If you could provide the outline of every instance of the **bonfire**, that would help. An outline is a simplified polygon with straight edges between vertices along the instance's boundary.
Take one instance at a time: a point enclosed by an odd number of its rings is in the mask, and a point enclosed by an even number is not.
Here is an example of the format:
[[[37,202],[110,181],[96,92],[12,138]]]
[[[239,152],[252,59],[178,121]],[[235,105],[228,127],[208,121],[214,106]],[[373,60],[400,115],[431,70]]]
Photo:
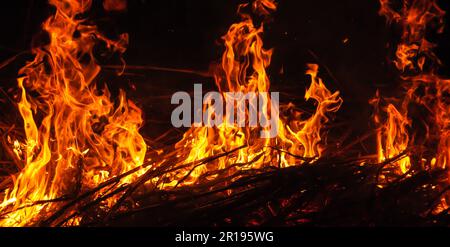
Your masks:
[[[372,106],[371,123],[364,136],[351,137],[351,120],[340,118],[340,111],[346,99],[339,88],[323,79],[329,69],[316,61],[304,65],[306,91],[290,103],[270,87],[280,82],[273,81],[269,70],[276,47],[270,48],[264,43],[265,31],[277,20],[274,14],[283,3],[272,0],[255,0],[237,5],[236,20],[220,38],[222,54],[207,72],[157,66],[129,65],[123,55],[132,40],[125,32],[111,38],[88,17],[94,1],[64,0],[48,0],[54,10],[41,26],[48,39],[31,48],[32,59],[23,60],[20,53],[0,64],[3,69],[20,60],[23,66],[16,72],[14,88],[2,89],[3,116],[0,120],[2,143],[0,150],[0,226],[88,226],[137,225],[157,226],[190,225],[286,226],[363,225],[449,225],[450,181],[450,80],[438,74],[442,64],[430,35],[438,35],[444,31],[445,11],[439,7],[437,0],[379,0],[379,18],[386,18],[386,27],[394,26],[399,36],[389,60],[397,76],[392,80],[403,85],[394,98],[381,88],[366,103]],[[113,93],[103,73],[113,71],[116,78],[125,78],[137,70],[161,70],[170,73],[189,73],[214,80],[214,92],[206,93],[201,84],[195,84],[193,98],[187,91],[172,97],[172,104],[180,109],[172,113],[177,123],[166,123],[171,129],[155,138],[145,133],[144,128],[153,124],[144,117],[152,115],[131,97],[125,88]],[[103,0],[104,12],[121,12],[127,9],[127,1]],[[105,64],[99,62],[101,56],[115,58],[116,64]],[[364,148],[368,141],[376,148]]]

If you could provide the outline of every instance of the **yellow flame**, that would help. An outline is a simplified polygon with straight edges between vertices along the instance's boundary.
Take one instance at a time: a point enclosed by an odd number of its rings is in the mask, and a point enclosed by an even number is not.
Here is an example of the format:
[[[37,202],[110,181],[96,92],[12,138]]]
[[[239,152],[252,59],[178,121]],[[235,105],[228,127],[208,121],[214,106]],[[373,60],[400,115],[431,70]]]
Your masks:
[[[450,80],[442,78],[435,73],[441,62],[432,49],[437,45],[427,40],[427,34],[433,29],[438,33],[443,32],[445,12],[438,5],[438,0],[402,0],[400,8],[395,8],[392,0],[380,0],[381,7],[379,13],[387,18],[388,22],[393,22],[400,26],[402,31],[401,40],[397,47],[394,63],[402,73],[402,79],[406,88],[406,93],[399,108],[390,103],[383,111],[388,115],[386,123],[381,122],[379,114],[375,116],[375,120],[381,127],[378,134],[378,151],[380,160],[395,156],[408,147],[414,145],[423,145],[430,151],[434,152],[435,157],[421,160],[428,163],[432,169],[448,169],[448,163],[450,159],[450,107],[449,102],[446,98],[450,93]],[[427,109],[432,117],[431,121],[422,119],[426,126],[426,143],[413,143],[410,137],[415,133],[408,133],[406,127],[411,124],[407,109],[412,102]],[[411,165],[409,156],[397,163],[403,174]],[[437,148],[433,150],[428,143],[437,144]],[[374,99],[372,103],[379,104],[379,99]]]
[[[3,212],[9,212],[0,221],[2,226],[19,226],[30,225],[46,217],[57,208],[58,204],[34,204],[41,201],[56,199],[60,197],[75,196],[78,192],[73,188],[89,189],[110,178],[142,165],[146,152],[146,145],[138,130],[142,124],[141,111],[135,104],[125,98],[125,94],[120,92],[118,105],[116,108],[106,87],[102,92],[95,87],[95,79],[100,70],[93,55],[93,47],[98,42],[103,42],[111,51],[123,53],[129,37],[123,34],[117,42],[109,40],[98,32],[95,26],[88,25],[76,16],[90,9],[91,1],[61,0],[49,0],[56,8],[56,13],[45,21],[42,28],[49,34],[50,42],[44,47],[34,49],[35,58],[19,71],[25,76],[18,79],[18,85],[22,92],[18,107],[23,120],[26,137],[26,151],[23,159],[24,167],[16,178],[13,188],[9,190],[2,203]],[[122,179],[121,184],[131,182],[133,175]],[[32,98],[29,92],[40,96]]]
[[[176,173],[169,175],[172,181],[161,186],[167,188],[178,184],[185,185],[199,182],[200,176],[205,175],[208,171],[223,170],[230,174],[240,170],[261,168],[266,166],[277,165],[281,167],[286,167],[303,163],[304,162],[286,153],[308,158],[318,158],[323,151],[322,130],[324,124],[328,121],[327,114],[338,110],[342,103],[339,92],[331,93],[325,86],[318,76],[318,66],[310,64],[307,73],[311,78],[311,84],[305,95],[305,100],[314,99],[317,103],[316,111],[308,119],[302,119],[303,113],[294,110],[291,104],[281,107],[282,111],[290,112],[295,115],[294,120],[284,120],[280,118],[278,122],[278,136],[274,138],[261,139],[259,135],[260,127],[240,127],[228,123],[226,113],[222,125],[212,128],[203,126],[190,128],[176,145],[176,150],[187,150],[177,154],[179,165],[192,163],[214,155],[245,146],[234,153],[210,163],[196,166],[192,165]],[[266,69],[270,64],[272,53],[271,49],[267,50],[263,46],[262,34],[264,29],[264,21],[260,26],[256,26],[250,14],[243,11],[250,6],[242,3],[237,10],[242,19],[240,22],[231,25],[226,34],[222,37],[225,47],[220,68],[216,70],[214,76],[216,84],[220,92],[256,92],[269,92],[270,82]],[[251,8],[254,13],[266,17],[276,9],[276,3],[272,0],[256,0],[251,4]],[[280,153],[270,147],[276,147],[287,152]],[[270,96],[267,102],[270,106]],[[266,113],[271,110],[265,108]]]

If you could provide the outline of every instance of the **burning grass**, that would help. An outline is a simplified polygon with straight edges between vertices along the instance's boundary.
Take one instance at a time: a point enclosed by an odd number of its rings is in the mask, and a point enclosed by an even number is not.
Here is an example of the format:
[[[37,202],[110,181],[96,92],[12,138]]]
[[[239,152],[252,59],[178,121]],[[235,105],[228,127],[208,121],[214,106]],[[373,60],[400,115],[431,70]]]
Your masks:
[[[401,24],[404,32],[396,53],[395,63],[405,84],[406,93],[397,99],[383,99],[379,92],[373,100],[376,129],[355,140],[348,140],[345,135],[330,134],[343,127],[352,128],[350,123],[336,121],[335,117],[343,101],[338,91],[330,91],[320,77],[318,65],[309,64],[307,72],[311,81],[303,99],[316,103],[308,113],[291,104],[281,106],[277,138],[260,138],[259,132],[266,128],[222,125],[214,127],[200,126],[191,127],[179,139],[169,132],[154,140],[148,141],[138,132],[143,123],[141,111],[122,91],[115,101],[107,88],[98,89],[96,79],[102,68],[95,62],[94,45],[100,42],[108,52],[123,54],[129,37],[124,33],[116,40],[110,40],[100,33],[95,26],[80,17],[91,5],[90,1],[51,1],[57,11],[42,26],[51,39],[48,45],[33,49],[34,58],[19,71],[17,95],[14,99],[4,92],[4,103],[19,111],[2,113],[8,117],[0,125],[5,160],[2,164],[3,179],[0,183],[3,201],[0,205],[0,224],[6,226],[140,225],[312,225],[448,225],[448,158],[448,103],[445,99],[449,89],[449,81],[433,73],[438,62],[430,42],[426,41],[424,30],[432,20],[442,25],[442,12],[432,0],[404,0],[402,10],[391,9],[389,1],[381,1],[381,13],[390,20]],[[266,69],[270,65],[272,50],[263,48],[262,34],[271,14],[278,6],[273,0],[256,0],[251,3],[238,5],[238,14],[241,20],[231,26],[222,38],[225,49],[220,65],[211,73],[220,92],[269,92],[270,82]],[[412,102],[424,106],[433,120],[427,126],[425,142],[421,142],[410,128],[412,119],[407,110]],[[375,138],[379,148],[368,156],[355,155],[364,143]],[[122,0],[119,8],[106,4],[108,9],[119,10],[126,8]],[[425,88],[426,95],[417,94],[418,88]],[[177,138],[176,143],[164,141]]]
[[[59,210],[48,214],[47,218],[36,224],[42,226],[60,226],[76,224],[91,226],[110,225],[175,226],[180,225],[191,226],[220,225],[315,226],[373,226],[392,225],[403,226],[448,225],[449,220],[448,209],[441,208],[441,198],[450,188],[435,189],[445,184],[447,174],[445,170],[411,170],[405,175],[398,175],[390,166],[412,152],[405,152],[382,163],[372,164],[365,163],[373,157],[350,158],[324,157],[320,159],[305,161],[303,165],[284,168],[270,166],[260,169],[244,170],[232,176],[220,176],[213,180],[204,180],[200,176],[200,183],[194,185],[173,188],[169,190],[147,187],[145,183],[166,173],[210,163],[239,151],[242,147],[199,161],[194,166],[190,164],[174,167],[169,164],[149,170],[136,181],[126,185],[118,185],[118,181],[124,177],[136,172],[139,168],[104,182],[97,187],[73,197],[60,198],[56,201],[62,204]],[[103,204],[110,198],[120,195],[120,199],[108,209]],[[224,174],[222,170],[216,170],[207,175]],[[380,174],[390,174],[388,178],[380,179]],[[52,203],[43,201],[33,203],[38,204]],[[75,222],[76,218],[83,220]],[[246,164],[234,164],[240,166]]]

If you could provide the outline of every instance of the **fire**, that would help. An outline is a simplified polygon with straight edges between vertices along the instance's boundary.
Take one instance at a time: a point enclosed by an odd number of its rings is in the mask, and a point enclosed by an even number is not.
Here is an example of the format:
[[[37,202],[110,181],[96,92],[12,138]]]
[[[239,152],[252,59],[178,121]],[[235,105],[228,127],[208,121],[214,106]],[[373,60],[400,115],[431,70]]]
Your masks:
[[[33,48],[34,60],[27,63],[19,72],[18,86],[21,92],[18,108],[22,117],[26,139],[22,141],[24,145],[23,151],[17,153],[24,167],[14,179],[14,186],[8,190],[0,208],[3,216],[0,222],[2,226],[18,226],[31,225],[44,219],[61,204],[55,203],[43,203],[77,196],[80,192],[95,187],[109,178],[116,176],[143,164],[147,147],[142,136],[138,132],[143,122],[140,109],[132,102],[126,99],[124,92],[120,92],[118,104],[111,100],[112,96],[106,87],[102,89],[96,88],[96,77],[100,71],[100,66],[96,64],[93,49],[96,44],[102,43],[112,52],[123,53],[128,42],[128,36],[124,34],[116,41],[109,40],[84,19],[79,19],[78,15],[85,12],[91,7],[91,1],[63,0],[50,0],[50,4],[56,7],[56,13],[46,20],[42,27],[49,35],[49,43],[43,47]],[[138,174],[121,179],[120,184],[130,183]]]
[[[107,87],[97,88],[97,77],[101,69],[95,60],[94,47],[101,43],[110,51],[121,54],[125,51],[129,36],[123,33],[118,40],[110,40],[86,20],[78,17],[90,9],[91,1],[64,0],[49,0],[56,8],[56,13],[45,21],[42,28],[49,34],[49,44],[32,49],[35,57],[20,70],[17,82],[21,93],[18,108],[23,120],[25,138],[13,137],[13,151],[24,166],[14,178],[14,185],[7,190],[0,207],[1,216],[0,225],[7,226],[35,225],[48,219],[53,212],[64,206],[64,201],[75,198],[83,192],[88,191],[115,177],[142,166],[147,152],[147,146],[138,129],[143,125],[141,110],[131,101],[126,99],[125,93],[121,91],[115,103]],[[244,170],[255,170],[276,166],[280,168],[301,164],[318,159],[323,154],[325,147],[323,128],[329,120],[329,114],[337,112],[343,102],[338,91],[332,93],[318,76],[318,65],[309,64],[306,74],[310,76],[311,83],[305,94],[305,100],[314,100],[317,108],[309,116],[289,104],[276,108],[271,104],[275,99],[267,97],[261,99],[266,103],[258,114],[258,118],[268,118],[273,112],[281,113],[281,118],[275,119],[278,135],[273,138],[261,138],[260,133],[269,127],[244,127],[226,122],[218,127],[197,126],[190,128],[170,152],[157,151],[160,161],[120,179],[114,186],[118,187],[139,181],[149,167],[156,168],[164,163],[172,162],[173,169],[146,182],[161,189],[197,184],[215,178],[221,174],[232,175]],[[215,83],[220,92],[269,93],[270,83],[266,70],[270,63],[273,50],[264,48],[262,37],[265,23],[278,5],[272,0],[256,0],[250,4],[240,4],[238,10],[241,21],[232,25],[222,38],[225,48],[221,65],[214,73]],[[126,1],[104,1],[104,8],[108,11],[126,11]],[[103,208],[114,209],[119,197],[113,196],[103,202]],[[82,224],[82,216],[72,217],[68,224]],[[201,161],[217,155],[221,156],[206,164]],[[258,25],[253,19],[255,14],[264,20]],[[92,200],[101,197],[101,193],[93,193]],[[208,112],[208,104],[203,104],[203,112]],[[76,212],[74,208],[65,213],[72,214]],[[231,117],[224,114],[223,119]],[[250,114],[246,108],[245,115]]]
[[[393,157],[414,146],[422,146],[431,154],[421,153],[428,167],[435,169],[448,169],[448,163],[450,159],[449,131],[450,131],[449,105],[448,96],[450,92],[450,80],[443,78],[436,73],[441,62],[432,49],[436,46],[426,38],[431,29],[441,34],[443,30],[445,12],[440,8],[435,0],[402,0],[400,9],[394,8],[394,1],[388,0],[380,0],[381,8],[379,13],[387,18],[388,22],[392,22],[400,26],[402,31],[401,39],[395,54],[394,64],[401,73],[401,79],[406,92],[397,105],[393,100],[389,100],[388,106],[382,110],[388,116],[385,122],[381,121],[380,113],[375,115],[375,121],[381,126],[378,135],[378,147],[380,160]],[[425,110],[429,116],[420,123],[423,127],[425,135],[413,132],[409,128],[414,122],[408,114],[408,110],[410,106],[419,107]],[[397,162],[400,172],[404,173],[413,165],[409,156]],[[377,106],[380,101],[378,94],[372,101]]]
[[[400,112],[393,104],[389,103],[386,108],[382,109],[383,112],[386,117],[385,123],[381,125],[381,120],[380,103],[381,99],[378,90],[376,96],[369,102],[376,108],[376,112],[374,115],[374,120],[376,124],[381,126],[377,132],[377,140],[378,162],[383,162],[388,159],[392,159],[403,152],[407,150],[410,141],[408,129],[412,122],[406,117],[406,110],[404,107]],[[406,173],[411,167],[410,157],[407,154],[405,157],[394,163],[399,169],[400,174]]]
[[[324,148],[322,138],[322,128],[328,121],[327,115],[338,110],[342,103],[339,92],[331,93],[318,76],[318,65],[309,64],[307,73],[311,78],[311,84],[305,95],[306,100],[312,99],[316,101],[317,107],[314,113],[305,119],[302,112],[296,111],[291,104],[280,107],[280,112],[294,115],[293,120],[281,117],[278,121],[278,136],[274,138],[260,138],[259,133],[265,127],[239,127],[235,124],[223,124],[217,127],[196,126],[189,129],[175,146],[176,150],[184,150],[176,154],[179,161],[179,165],[192,164],[172,174],[167,175],[169,182],[162,184],[161,188],[169,188],[175,186],[195,184],[216,177],[208,175],[212,171],[222,170],[230,175],[242,170],[257,169],[277,165],[282,168],[298,164],[302,164],[304,160],[298,158],[315,159],[321,156]],[[214,76],[217,87],[221,93],[228,92],[269,92],[270,81],[265,69],[270,65],[273,50],[264,48],[262,37],[264,26],[264,20],[258,27],[253,20],[252,14],[245,11],[250,8],[253,14],[261,16],[266,21],[269,17],[270,13],[276,10],[277,4],[272,0],[257,0],[250,4],[239,4],[238,13],[242,20],[230,26],[227,33],[222,37],[225,47],[220,68],[216,70]],[[196,164],[194,163],[224,152],[237,149],[237,151],[208,164]],[[274,110],[265,108],[265,115]],[[268,97],[266,103],[270,103],[272,98]],[[203,112],[208,108],[204,105]],[[223,118],[231,117],[224,114]],[[245,115],[249,114],[247,109]]]
[[[213,189],[209,182],[216,179],[227,185],[249,171],[256,173],[271,169],[310,164],[323,156],[326,150],[325,129],[331,115],[339,110],[343,102],[339,91],[331,92],[319,76],[319,65],[308,63],[306,73],[311,80],[304,96],[305,101],[313,101],[315,108],[310,114],[298,110],[291,102],[278,107],[278,98],[270,94],[270,80],[267,72],[274,50],[265,48],[263,40],[264,29],[277,7],[275,0],[255,0],[250,3],[240,4],[237,11],[240,21],[231,25],[222,38],[224,49],[220,63],[213,72],[215,85],[223,98],[227,98],[226,92],[262,95],[258,100],[259,104],[242,97],[234,100],[248,103],[248,108],[242,110],[245,116],[243,124],[231,121],[241,112],[228,112],[219,115],[209,109],[213,102],[201,101],[200,113],[224,119],[220,125],[212,126],[196,118],[193,125],[175,145],[157,150],[154,157],[147,152],[147,146],[138,129],[143,125],[142,110],[121,91],[117,97],[113,96],[106,86],[98,87],[98,76],[101,71],[94,50],[98,45],[106,47],[107,52],[121,54],[125,52],[129,35],[123,34],[115,40],[109,39],[85,18],[80,18],[91,8],[92,0],[49,0],[56,12],[41,25],[49,39],[47,44],[33,49],[34,59],[20,69],[17,84],[19,90],[17,108],[23,120],[23,135],[7,136],[19,172],[12,177],[13,183],[4,193],[0,206],[0,226],[19,226],[38,225],[52,217],[54,212],[66,206],[66,202],[77,198],[85,192],[100,187],[87,200],[103,199],[99,208],[107,214],[119,209],[120,203],[137,188],[168,190],[178,187],[205,184]],[[435,45],[426,38],[431,29],[440,34],[443,30],[445,12],[438,7],[437,0],[399,0],[400,6],[395,7],[394,0],[381,0],[379,14],[400,27],[402,32],[392,63],[399,72],[399,79],[404,89],[398,98],[383,98],[378,90],[371,102],[375,109],[373,119],[377,126],[377,154],[379,163],[404,155],[389,164],[396,178],[416,169],[449,171],[450,153],[450,79],[441,77],[437,72],[441,62],[434,52]],[[127,0],[103,0],[103,9],[115,12],[127,11]],[[111,187],[130,190],[102,199],[102,185],[118,178]],[[69,207],[64,213],[72,216],[61,224],[76,225],[83,223],[83,216],[76,214],[77,207]],[[253,109],[257,109],[257,119],[275,120],[276,126],[255,126],[248,124]],[[438,208],[442,211],[448,208],[449,197],[444,195]],[[275,127],[277,131],[276,137],[260,135]],[[426,116],[418,120],[412,113],[418,109]],[[448,186],[450,175],[447,179],[444,183]],[[445,186],[432,186],[440,189]]]
[[[18,108],[23,120],[25,140],[14,139],[14,152],[24,167],[14,179],[14,185],[7,191],[0,208],[2,215],[0,224],[4,226],[18,226],[33,225],[45,220],[56,210],[62,206],[64,199],[74,198],[82,192],[96,187],[108,180],[142,165],[146,156],[147,146],[139,132],[142,123],[141,110],[121,92],[117,104],[111,100],[112,96],[107,88],[99,89],[96,85],[96,79],[101,69],[97,63],[93,52],[95,44],[104,44],[111,52],[124,53],[129,37],[124,34],[114,41],[107,38],[85,20],[77,17],[91,7],[91,1],[64,0],[49,0],[56,8],[56,13],[45,21],[42,28],[48,33],[50,41],[47,45],[33,49],[35,58],[19,71],[18,86],[21,92]],[[162,157],[162,163],[175,157],[175,166],[184,168],[149,181],[163,188],[197,183],[212,170],[230,174],[242,170],[257,169],[276,164],[281,168],[305,162],[298,157],[317,159],[322,154],[324,147],[322,128],[328,121],[327,115],[338,110],[342,103],[339,92],[331,93],[318,76],[318,66],[311,64],[306,72],[311,78],[311,84],[305,95],[305,100],[314,99],[318,107],[312,115],[306,118],[290,104],[277,109],[272,107],[263,107],[260,117],[267,117],[270,112],[277,111],[295,115],[293,119],[284,118],[276,119],[279,135],[275,138],[260,138],[259,133],[267,127],[241,127],[225,123],[215,128],[203,126],[190,128],[170,153],[157,153]],[[217,87],[222,92],[269,92],[270,84],[266,69],[270,64],[272,50],[264,49],[262,37],[264,22],[256,26],[247,9],[266,20],[278,5],[272,0],[257,0],[250,4],[240,4],[238,12],[243,21],[232,25],[223,37],[225,48],[221,66],[214,74]],[[126,1],[104,1],[104,8],[108,11],[121,11],[126,9]],[[198,162],[206,158],[231,150],[238,150],[207,165]],[[134,182],[146,169],[123,178],[115,186],[120,186]],[[119,197],[112,197],[104,202],[106,208],[112,207]],[[69,224],[81,224],[82,217],[74,217]],[[270,103],[272,99],[266,96],[263,101]],[[209,106],[203,105],[203,112]],[[101,195],[93,195],[94,199]]]

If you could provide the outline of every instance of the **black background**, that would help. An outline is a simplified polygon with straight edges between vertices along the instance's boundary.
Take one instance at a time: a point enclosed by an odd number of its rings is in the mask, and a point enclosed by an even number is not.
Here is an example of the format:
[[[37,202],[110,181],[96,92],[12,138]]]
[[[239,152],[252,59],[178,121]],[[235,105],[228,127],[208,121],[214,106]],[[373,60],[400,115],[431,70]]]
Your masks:
[[[396,245],[434,245],[446,240],[448,233],[448,228],[332,228],[242,228],[232,227],[224,229],[210,228],[173,228],[61,228],[57,229],[43,228],[5,228],[0,230],[0,236],[5,243],[27,243],[34,244],[39,243],[48,246],[58,246],[70,244],[89,246],[124,246],[132,244],[139,246],[223,246],[242,247],[259,246],[281,247],[290,246],[320,246],[341,244],[345,246],[382,246],[387,244]],[[197,242],[193,243],[186,242],[182,243],[175,241],[175,235],[183,231],[194,233],[207,233],[219,236],[219,231],[239,232],[244,231],[274,231],[274,242],[269,242],[210,242],[206,245]]]

